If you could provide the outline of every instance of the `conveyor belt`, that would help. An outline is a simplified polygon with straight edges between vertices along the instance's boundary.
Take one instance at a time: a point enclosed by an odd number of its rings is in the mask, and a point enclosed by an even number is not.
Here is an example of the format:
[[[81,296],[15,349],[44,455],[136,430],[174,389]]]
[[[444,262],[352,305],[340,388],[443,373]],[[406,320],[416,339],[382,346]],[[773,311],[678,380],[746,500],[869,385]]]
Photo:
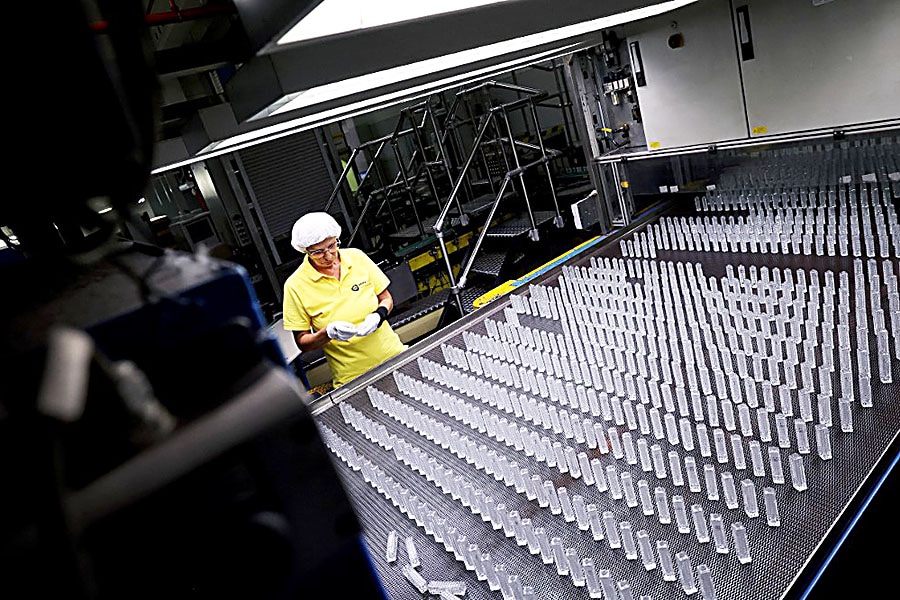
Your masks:
[[[619,240],[552,270],[528,288],[474,312],[412,352],[390,362],[318,406],[319,422],[361,516],[375,564],[393,600],[423,597],[401,574],[408,559],[401,541],[411,535],[422,563],[416,570],[426,579],[465,581],[467,598],[514,597],[490,586],[464,564],[470,543],[524,585],[546,598],[588,598],[587,588],[530,551],[529,542],[471,512],[476,490],[543,531],[582,558],[592,558],[599,573],[639,596],[662,600],[690,597],[690,582],[664,577],[660,554],[627,556],[624,547],[611,547],[609,530],[602,539],[539,499],[540,489],[524,485],[532,477],[610,514],[614,528],[645,532],[655,551],[657,541],[666,541],[673,557],[683,551],[696,585],[705,564],[718,599],[798,599],[871,483],[897,451],[900,414],[896,409],[900,351],[900,303],[897,292],[899,227],[888,184],[855,183],[834,195],[800,192],[741,207],[697,199],[701,212],[676,207],[634,227]],[[613,477],[601,486],[546,457],[543,443],[596,463]],[[700,541],[691,508],[697,506],[709,528],[712,515],[722,515],[724,541]],[[646,482],[651,502],[613,494],[611,484],[624,482],[639,488]],[[747,534],[750,562],[742,563],[731,528],[739,522]],[[397,562],[385,562],[385,543],[392,528],[401,536]],[[447,535],[448,526],[466,537],[457,558]],[[688,518],[679,531],[673,498],[682,496]],[[672,520],[662,519],[654,491],[663,495]],[[779,518],[765,508],[764,489],[771,489]],[[696,488],[689,479],[690,458],[699,470]],[[783,478],[777,476],[769,455],[780,458]],[[586,429],[602,433],[604,442],[591,441]],[[710,441],[707,450],[699,440],[704,426]],[[735,498],[726,493],[725,482],[735,483]],[[753,454],[758,442],[761,461],[754,465]],[[682,470],[682,481],[675,479],[673,463]]]

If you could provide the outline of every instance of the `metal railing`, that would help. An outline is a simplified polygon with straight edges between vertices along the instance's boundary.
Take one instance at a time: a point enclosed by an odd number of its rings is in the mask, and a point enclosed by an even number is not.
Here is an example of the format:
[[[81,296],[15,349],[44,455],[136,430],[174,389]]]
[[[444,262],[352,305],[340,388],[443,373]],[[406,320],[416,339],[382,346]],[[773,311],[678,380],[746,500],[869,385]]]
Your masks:
[[[441,248],[448,274],[452,298],[461,314],[466,314],[460,295],[466,284],[468,276],[510,182],[517,176],[531,228],[528,235],[534,242],[540,238],[523,174],[527,169],[540,165],[544,165],[556,216],[553,220],[558,228],[563,226],[563,218],[560,212],[549,162],[561,153],[545,148],[535,104],[546,98],[548,94],[541,90],[494,81],[489,81],[458,91],[447,120],[452,119],[455,110],[469,95],[491,89],[500,89],[515,92],[524,96],[517,99],[492,106],[481,118],[473,144],[464,164],[457,176],[451,193],[433,227]],[[477,154],[482,151],[485,136],[492,126],[497,132],[492,142],[506,144],[503,154],[507,168],[487,215],[457,280],[454,274],[445,239],[444,228],[451,206],[459,204],[458,195]],[[516,140],[513,135],[509,117],[510,111],[527,109],[535,129],[537,146]],[[540,151],[540,157],[525,164],[521,164],[518,147]],[[507,151],[511,156],[513,163],[509,165]]]

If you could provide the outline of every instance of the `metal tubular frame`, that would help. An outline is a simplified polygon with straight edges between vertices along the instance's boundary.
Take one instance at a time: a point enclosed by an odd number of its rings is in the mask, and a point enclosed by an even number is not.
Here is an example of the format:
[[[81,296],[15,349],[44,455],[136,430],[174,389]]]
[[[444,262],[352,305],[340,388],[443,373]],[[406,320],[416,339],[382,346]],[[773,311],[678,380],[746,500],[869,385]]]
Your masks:
[[[524,179],[524,171],[539,164],[545,165],[556,214],[554,222],[557,227],[561,227],[563,222],[555,192],[549,161],[560,154],[556,151],[548,150],[543,143],[535,103],[547,97],[546,91],[494,81],[488,81],[457,92],[454,107],[458,104],[457,100],[465,99],[470,95],[493,87],[526,95],[516,100],[491,107],[479,125],[471,151],[458,175],[451,193],[434,225],[434,230],[439,242],[448,272],[452,297],[461,315],[465,314],[460,295],[476,257],[507,188],[514,177],[518,177],[531,226],[528,238],[538,242],[539,234]],[[497,191],[486,220],[480,231],[466,262],[462,267],[459,278],[455,278],[446,243],[443,230],[450,208],[455,200],[458,206],[458,194],[468,174],[475,156],[483,148],[482,139],[491,126],[497,133],[493,140],[500,144],[507,170]],[[538,146],[515,141],[508,115],[509,111],[527,108],[530,112],[538,141]],[[517,151],[517,143],[540,151],[540,159],[522,165]],[[500,114],[506,130],[505,136],[500,133],[500,123],[496,122]],[[515,166],[510,166],[507,149],[501,144],[506,141]],[[488,179],[494,187],[488,171]],[[448,124],[453,119],[449,115]]]
[[[395,229],[400,229],[397,219],[390,202],[390,196],[395,189],[402,188],[407,192],[416,222],[421,235],[427,235],[416,205],[414,189],[424,171],[434,198],[440,205],[440,196],[431,171],[421,131],[428,125],[436,128],[436,122],[431,111],[430,101],[426,100],[420,104],[402,109],[393,133],[363,143],[352,149],[349,159],[335,185],[323,210],[328,212],[346,180],[347,175],[353,167],[356,157],[367,149],[377,145],[377,149],[368,161],[372,166],[361,176],[356,190],[351,193],[350,200],[355,199],[363,192],[363,187],[373,170],[381,185],[373,192],[384,191],[384,198],[375,212],[379,214],[387,206]],[[383,173],[379,160],[385,147],[389,142],[398,165],[398,171],[392,182],[388,183]],[[368,195],[351,230],[347,243],[352,243],[362,226],[374,200],[374,193]],[[404,161],[399,148],[399,139],[411,135],[416,146],[408,163]],[[443,165],[449,172],[442,143],[439,141],[438,158],[432,163]],[[421,122],[416,121],[415,112],[423,111]],[[421,159],[421,163],[412,175],[410,173],[416,164],[417,159]],[[408,119],[410,126],[406,129],[402,129]]]

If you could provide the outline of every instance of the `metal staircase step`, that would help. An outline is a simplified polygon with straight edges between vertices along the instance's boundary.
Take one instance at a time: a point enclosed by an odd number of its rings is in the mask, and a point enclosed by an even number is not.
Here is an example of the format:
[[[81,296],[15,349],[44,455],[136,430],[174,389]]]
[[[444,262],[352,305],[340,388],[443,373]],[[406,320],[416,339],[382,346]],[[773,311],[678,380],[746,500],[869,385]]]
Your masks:
[[[498,277],[502,269],[507,258],[507,254],[503,252],[482,252],[478,253],[471,267],[471,272],[494,277]]]
[[[468,314],[475,310],[473,303],[476,299],[488,292],[491,289],[479,286],[471,286],[463,289],[460,293],[460,299],[465,313]]]
[[[488,210],[491,206],[496,198],[496,194],[490,193],[486,193],[478,196],[468,202],[462,204],[463,211],[470,215],[477,215]],[[501,202],[504,202],[517,195],[516,192],[512,190],[507,190],[504,194]]]
[[[484,237],[491,238],[514,238],[526,234],[533,227],[527,214],[522,214],[497,225],[490,227]],[[534,211],[534,219],[535,227],[538,228],[544,224],[553,220],[556,215],[554,211]]]
[[[417,225],[411,225],[397,232],[389,234],[389,237],[397,239],[414,239],[422,237],[422,234]],[[433,235],[433,226],[437,220],[437,215],[422,219],[422,224],[425,231],[425,236]]]

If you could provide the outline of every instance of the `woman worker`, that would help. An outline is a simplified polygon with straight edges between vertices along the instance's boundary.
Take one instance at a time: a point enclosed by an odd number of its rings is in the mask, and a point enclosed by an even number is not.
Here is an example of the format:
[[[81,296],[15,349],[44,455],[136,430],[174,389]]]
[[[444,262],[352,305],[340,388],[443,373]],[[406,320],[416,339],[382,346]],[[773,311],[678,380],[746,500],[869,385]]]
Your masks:
[[[393,300],[388,288],[390,280],[363,251],[351,248],[340,249],[341,226],[326,212],[313,212],[301,216],[292,227],[291,246],[307,256],[284,283],[283,317],[284,329],[292,331],[301,352],[322,348],[333,375],[333,386],[338,387],[408,348],[385,320],[393,307]]]

